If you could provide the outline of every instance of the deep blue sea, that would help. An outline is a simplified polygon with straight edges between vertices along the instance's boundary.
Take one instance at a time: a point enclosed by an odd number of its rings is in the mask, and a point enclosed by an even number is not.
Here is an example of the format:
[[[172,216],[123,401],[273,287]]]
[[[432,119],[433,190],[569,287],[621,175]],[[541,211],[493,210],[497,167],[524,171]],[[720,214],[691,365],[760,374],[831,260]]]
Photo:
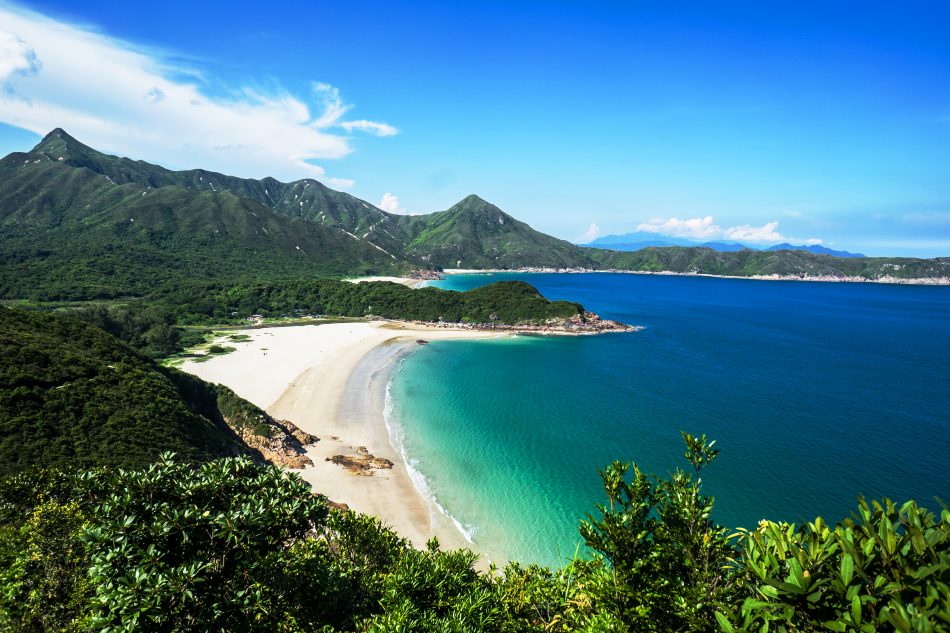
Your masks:
[[[602,316],[646,327],[637,333],[582,337],[518,337],[506,340],[434,342],[403,361],[390,386],[393,417],[403,430],[406,453],[437,501],[470,535],[476,547],[495,560],[556,563],[573,554],[578,543],[577,522],[603,499],[597,469],[616,459],[637,462],[644,470],[661,475],[685,464],[680,429],[716,439],[722,455],[704,473],[705,492],[716,497],[715,518],[721,525],[751,527],[763,518],[801,522],[820,515],[833,522],[850,514],[859,495],[917,501],[936,510],[935,495],[950,502],[950,288],[869,284],[777,282],[693,277],[619,274],[511,274],[451,276],[437,285],[458,291],[501,280],[520,279],[535,285],[546,297],[576,300]]]

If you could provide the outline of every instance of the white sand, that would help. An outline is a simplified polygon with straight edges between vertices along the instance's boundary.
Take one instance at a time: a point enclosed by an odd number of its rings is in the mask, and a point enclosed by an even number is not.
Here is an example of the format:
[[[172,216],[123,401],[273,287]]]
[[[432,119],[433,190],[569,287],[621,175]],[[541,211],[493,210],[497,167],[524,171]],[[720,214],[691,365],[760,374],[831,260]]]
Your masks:
[[[425,280],[403,277],[385,276],[365,276],[363,277],[352,278],[347,280],[353,283],[384,281],[405,285],[411,288],[419,287],[421,285],[425,283]]]
[[[393,446],[384,420],[385,389],[396,361],[417,348],[416,340],[503,337],[499,334],[381,322],[356,322],[253,329],[228,332],[251,336],[250,342],[224,342],[238,350],[203,362],[186,361],[180,368],[207,381],[223,384],[278,419],[288,420],[321,439],[306,452],[315,464],[300,473],[316,490],[356,511],[377,516],[417,546],[423,546],[428,539],[436,535],[444,547],[471,547],[450,520],[423,498],[410,479],[405,463]],[[391,460],[396,465],[390,470],[374,470],[371,477],[352,474],[325,459],[338,454],[353,455],[359,446],[365,446],[373,455]]]

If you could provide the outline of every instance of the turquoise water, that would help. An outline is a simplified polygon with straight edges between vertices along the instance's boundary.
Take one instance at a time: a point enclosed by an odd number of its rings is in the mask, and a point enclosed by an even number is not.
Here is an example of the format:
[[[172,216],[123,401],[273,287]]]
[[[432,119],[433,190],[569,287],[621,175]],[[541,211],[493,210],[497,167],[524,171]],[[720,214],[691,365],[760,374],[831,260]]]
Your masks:
[[[705,474],[706,491],[716,497],[715,519],[727,526],[752,526],[761,518],[801,521],[819,514],[835,521],[849,514],[858,495],[916,500],[935,509],[934,496],[950,499],[950,287],[783,282],[612,274],[500,274],[449,277],[440,286],[460,290],[503,279],[524,279],[550,297],[576,300],[604,316],[647,327],[635,334],[555,338],[519,337],[512,340],[435,342],[404,361],[390,385],[395,421],[403,427],[405,450],[440,504],[469,532],[476,546],[493,558],[554,563],[572,554],[578,542],[576,523],[602,499],[597,469],[616,459],[636,461],[648,472],[663,474],[683,464],[680,429],[717,439],[722,454]]]

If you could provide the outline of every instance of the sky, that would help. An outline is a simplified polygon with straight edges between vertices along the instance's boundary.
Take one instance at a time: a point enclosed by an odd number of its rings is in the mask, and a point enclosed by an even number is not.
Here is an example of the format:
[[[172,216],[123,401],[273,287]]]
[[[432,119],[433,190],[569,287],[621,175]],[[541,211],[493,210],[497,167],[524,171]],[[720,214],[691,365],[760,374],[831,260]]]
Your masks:
[[[0,2],[0,155],[28,149],[55,126],[98,149],[179,169],[200,167],[246,177],[314,178],[399,214],[441,211],[473,192],[541,231],[580,243],[607,234],[649,231],[670,236],[765,245],[783,242],[819,244],[873,255],[950,256],[950,4],[938,2],[696,3],[520,2],[160,2]]]

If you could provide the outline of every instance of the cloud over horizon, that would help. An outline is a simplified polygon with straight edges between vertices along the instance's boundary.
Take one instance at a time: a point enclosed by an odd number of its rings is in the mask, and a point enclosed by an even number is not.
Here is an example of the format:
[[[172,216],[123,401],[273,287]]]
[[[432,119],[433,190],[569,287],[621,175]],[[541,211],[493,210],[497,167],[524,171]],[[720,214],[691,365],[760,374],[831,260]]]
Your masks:
[[[43,136],[57,126],[98,149],[160,163],[173,168],[201,167],[247,177],[273,176],[287,181],[312,176],[339,188],[354,184],[352,180],[326,177],[326,171],[313,161],[340,159],[353,151],[350,133],[359,132],[381,137],[397,135],[398,129],[385,123],[364,120],[343,120],[352,106],[344,103],[336,86],[314,81],[311,95],[296,96],[279,87],[264,91],[244,85],[231,87],[226,93],[211,94],[198,69],[172,64],[170,55],[102,34],[90,28],[58,21],[36,12],[0,4],[0,121]]]
[[[587,243],[592,241],[601,235],[601,231],[600,226],[596,223],[591,223],[587,229],[574,240],[575,243]]]
[[[816,238],[803,239],[786,236],[777,231],[779,221],[772,221],[760,226],[756,226],[748,224],[725,228],[718,226],[712,215],[703,217],[681,220],[674,217],[653,219],[638,225],[635,230],[667,236],[703,241],[711,241],[725,239],[739,242],[768,243],[776,244],[786,242],[802,245],[812,245],[821,244],[823,240]]]

